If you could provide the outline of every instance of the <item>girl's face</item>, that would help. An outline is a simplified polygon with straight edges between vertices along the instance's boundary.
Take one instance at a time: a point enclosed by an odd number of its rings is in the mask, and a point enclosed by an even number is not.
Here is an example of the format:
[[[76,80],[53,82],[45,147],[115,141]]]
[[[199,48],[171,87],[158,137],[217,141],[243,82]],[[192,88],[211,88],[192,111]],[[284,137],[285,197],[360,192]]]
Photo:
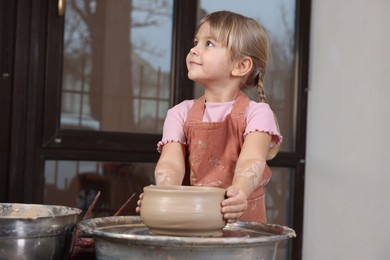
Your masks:
[[[186,61],[189,79],[205,86],[209,86],[212,84],[216,84],[221,86],[229,80],[231,76],[231,72],[234,67],[234,62],[231,60],[229,51],[222,44],[211,37],[209,23],[206,22],[200,27],[194,40],[194,44],[187,56]]]

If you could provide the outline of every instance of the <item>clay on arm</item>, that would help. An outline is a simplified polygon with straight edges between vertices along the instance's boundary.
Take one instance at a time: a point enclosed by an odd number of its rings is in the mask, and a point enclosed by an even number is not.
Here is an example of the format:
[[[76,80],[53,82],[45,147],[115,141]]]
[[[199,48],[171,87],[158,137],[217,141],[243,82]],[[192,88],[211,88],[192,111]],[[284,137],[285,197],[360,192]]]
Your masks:
[[[173,143],[168,143],[164,145],[158,162],[155,169],[155,177],[156,185],[181,185],[184,177],[185,171],[185,147],[182,143],[171,142]]]
[[[271,136],[266,133],[258,132],[254,132],[247,135],[244,142],[241,152],[236,165],[235,174],[233,180],[232,186],[238,187],[245,193],[247,197],[256,189],[260,181],[265,168],[267,155],[269,147],[271,140]]]

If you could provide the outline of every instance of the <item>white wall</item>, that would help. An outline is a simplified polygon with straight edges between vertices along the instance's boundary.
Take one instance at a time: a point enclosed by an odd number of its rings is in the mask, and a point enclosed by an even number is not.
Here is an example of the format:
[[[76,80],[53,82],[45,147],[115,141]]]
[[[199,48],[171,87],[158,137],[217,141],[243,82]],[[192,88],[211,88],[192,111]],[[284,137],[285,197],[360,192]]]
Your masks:
[[[350,260],[372,260],[390,259],[390,68],[390,0],[312,0],[311,46],[310,57],[307,156],[306,174],[303,260]]]

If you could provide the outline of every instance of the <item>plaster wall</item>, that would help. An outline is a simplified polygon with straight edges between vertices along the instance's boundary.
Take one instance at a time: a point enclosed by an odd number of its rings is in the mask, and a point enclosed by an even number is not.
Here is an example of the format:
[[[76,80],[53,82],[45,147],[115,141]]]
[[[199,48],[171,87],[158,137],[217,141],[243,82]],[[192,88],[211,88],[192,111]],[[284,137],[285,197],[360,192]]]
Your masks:
[[[371,259],[380,260],[389,259],[390,243],[389,237],[390,231],[390,76],[390,0],[326,0],[312,0],[312,10],[309,85],[308,124],[306,168],[303,260]]]

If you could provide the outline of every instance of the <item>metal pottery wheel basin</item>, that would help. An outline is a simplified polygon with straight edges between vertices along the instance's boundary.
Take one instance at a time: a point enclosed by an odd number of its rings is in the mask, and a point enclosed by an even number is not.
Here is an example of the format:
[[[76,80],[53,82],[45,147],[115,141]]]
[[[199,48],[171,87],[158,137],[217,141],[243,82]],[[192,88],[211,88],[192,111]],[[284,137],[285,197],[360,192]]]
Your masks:
[[[181,237],[153,235],[138,216],[119,216],[115,217],[109,217],[90,219],[79,222],[78,226],[83,236],[94,237],[95,243],[96,259],[206,259],[219,259],[223,260],[234,259],[258,259],[271,260],[275,259],[277,248],[279,242],[296,236],[295,231],[287,227],[276,225],[251,222],[237,222],[233,224],[229,224],[223,229],[222,236],[218,237]]]
[[[68,259],[72,250],[73,242],[73,235],[78,217],[82,211],[79,209],[60,206],[29,204],[5,203],[0,203],[0,259],[21,259],[25,260],[34,259]]]

